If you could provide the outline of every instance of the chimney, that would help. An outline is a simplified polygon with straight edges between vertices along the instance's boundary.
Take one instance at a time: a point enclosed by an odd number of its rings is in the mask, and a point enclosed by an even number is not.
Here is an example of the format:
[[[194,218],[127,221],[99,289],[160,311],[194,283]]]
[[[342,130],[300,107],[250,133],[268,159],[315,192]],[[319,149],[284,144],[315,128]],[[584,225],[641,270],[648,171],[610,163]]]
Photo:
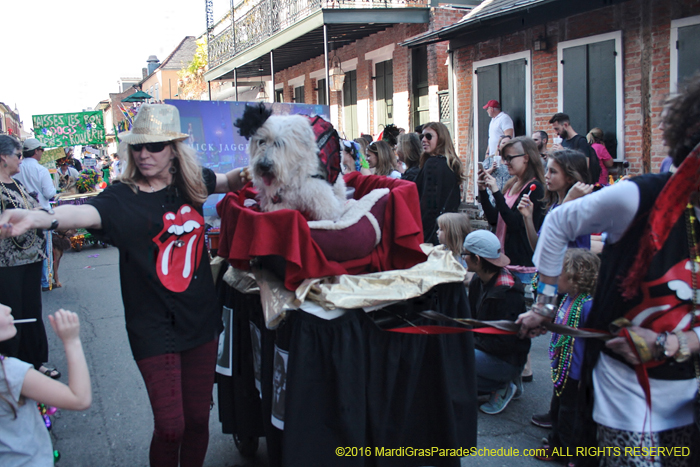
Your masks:
[[[147,78],[149,74],[147,68],[142,68],[142,78]]]
[[[160,63],[156,56],[154,55],[150,55],[147,60],[148,66],[148,75],[151,75],[158,67]]]

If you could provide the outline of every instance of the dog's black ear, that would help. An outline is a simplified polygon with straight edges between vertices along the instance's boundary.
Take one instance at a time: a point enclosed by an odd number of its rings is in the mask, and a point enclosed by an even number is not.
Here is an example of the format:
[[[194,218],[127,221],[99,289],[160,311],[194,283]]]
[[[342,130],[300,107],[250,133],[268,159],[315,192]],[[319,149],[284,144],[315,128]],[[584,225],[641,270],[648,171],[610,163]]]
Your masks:
[[[237,119],[233,125],[239,129],[239,134],[247,139],[250,139],[272,114],[271,108],[267,108],[264,103],[261,102],[256,105],[248,105],[247,103],[242,117]]]

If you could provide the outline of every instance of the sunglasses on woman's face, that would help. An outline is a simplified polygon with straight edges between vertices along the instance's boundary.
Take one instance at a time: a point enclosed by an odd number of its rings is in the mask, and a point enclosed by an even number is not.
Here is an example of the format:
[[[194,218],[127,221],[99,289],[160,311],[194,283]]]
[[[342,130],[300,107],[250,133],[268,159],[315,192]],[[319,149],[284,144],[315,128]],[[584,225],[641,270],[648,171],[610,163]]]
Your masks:
[[[424,133],[421,135],[421,139],[425,138],[427,141],[431,141],[433,137],[432,133]]]
[[[145,148],[148,152],[153,153],[158,153],[164,150],[164,148],[170,144],[169,142],[155,142],[157,143],[135,144],[130,145],[133,152],[141,152]]]
[[[527,154],[521,154],[517,155],[513,155],[503,156],[504,161],[510,165],[513,159],[525,156]]]

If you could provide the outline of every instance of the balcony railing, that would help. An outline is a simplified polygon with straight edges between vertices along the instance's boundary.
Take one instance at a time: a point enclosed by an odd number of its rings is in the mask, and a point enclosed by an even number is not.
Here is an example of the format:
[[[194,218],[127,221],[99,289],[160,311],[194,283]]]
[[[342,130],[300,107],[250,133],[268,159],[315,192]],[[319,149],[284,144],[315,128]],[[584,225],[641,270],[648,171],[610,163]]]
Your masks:
[[[214,68],[234,57],[238,54],[256,45],[318,11],[322,9],[361,9],[424,8],[429,6],[431,0],[366,0],[362,1],[330,0],[260,0],[257,4],[250,6],[244,2],[235,10],[233,15],[229,14],[216,24],[210,34],[208,49],[208,57],[209,69]],[[232,16],[235,20],[232,26]]]

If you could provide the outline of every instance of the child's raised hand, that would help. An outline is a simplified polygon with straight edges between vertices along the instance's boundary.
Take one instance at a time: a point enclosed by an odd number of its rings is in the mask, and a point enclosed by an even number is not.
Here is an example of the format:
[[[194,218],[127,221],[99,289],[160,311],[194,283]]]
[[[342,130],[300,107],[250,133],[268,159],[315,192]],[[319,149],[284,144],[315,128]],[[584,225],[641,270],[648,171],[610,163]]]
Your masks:
[[[576,182],[570,189],[562,203],[562,204],[574,200],[591,193],[594,187],[593,185],[586,184],[582,182]]]
[[[53,315],[48,316],[51,325],[54,331],[63,342],[65,344],[70,341],[75,339],[79,340],[80,328],[79,318],[77,314],[67,310],[60,309]]]

